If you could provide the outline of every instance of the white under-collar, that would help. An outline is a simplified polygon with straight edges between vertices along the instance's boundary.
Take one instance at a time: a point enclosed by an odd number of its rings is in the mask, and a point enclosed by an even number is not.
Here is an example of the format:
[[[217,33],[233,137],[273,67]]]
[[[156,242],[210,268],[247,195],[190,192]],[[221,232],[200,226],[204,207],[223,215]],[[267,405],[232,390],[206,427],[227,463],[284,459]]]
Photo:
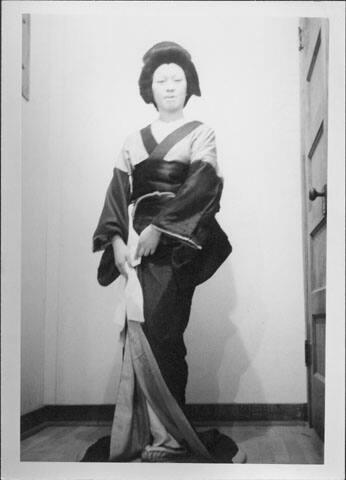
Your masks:
[[[172,132],[179,127],[183,125],[189,121],[187,118],[183,117],[173,121],[167,122],[163,121],[159,119],[155,120],[151,125],[152,131],[152,133],[158,143],[163,140],[163,138]]]

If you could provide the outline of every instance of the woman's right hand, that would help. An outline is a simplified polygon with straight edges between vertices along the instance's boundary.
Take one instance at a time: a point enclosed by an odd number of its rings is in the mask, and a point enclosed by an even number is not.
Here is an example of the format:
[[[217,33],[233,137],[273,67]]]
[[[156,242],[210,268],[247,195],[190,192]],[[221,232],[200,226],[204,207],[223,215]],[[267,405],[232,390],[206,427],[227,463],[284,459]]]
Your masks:
[[[130,251],[129,249],[120,236],[116,235],[112,241],[115,263],[115,264],[121,275],[124,275],[126,279],[128,276],[128,271],[130,260]]]

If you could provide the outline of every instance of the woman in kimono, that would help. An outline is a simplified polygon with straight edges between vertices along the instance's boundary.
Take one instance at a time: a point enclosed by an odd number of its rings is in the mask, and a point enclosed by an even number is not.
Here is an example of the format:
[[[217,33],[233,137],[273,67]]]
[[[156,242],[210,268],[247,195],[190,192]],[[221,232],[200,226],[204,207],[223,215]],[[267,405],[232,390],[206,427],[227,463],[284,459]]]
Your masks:
[[[231,244],[215,219],[224,183],[218,171],[214,130],[200,121],[185,121],[183,110],[191,95],[201,96],[197,72],[189,53],[177,43],[162,42],[153,46],[143,57],[144,64],[139,81],[140,93],[145,102],[153,104],[160,115],[153,123],[128,137],[117,159],[98,225],[93,238],[93,252],[104,250],[97,275],[100,285],[108,285],[121,275],[127,282],[127,297],[135,295],[142,311],[134,315],[127,304],[122,368],[117,397],[111,436],[102,438],[87,451],[82,461],[130,461],[140,457],[142,461],[151,462],[165,461],[244,462],[245,456],[231,439],[215,430],[197,433],[184,413],[188,369],[183,335],[189,320],[192,297],[196,286],[205,281],[214,273],[231,252]],[[131,215],[134,230],[138,236],[134,252],[129,246],[129,235]],[[129,205],[134,208],[129,216]]]

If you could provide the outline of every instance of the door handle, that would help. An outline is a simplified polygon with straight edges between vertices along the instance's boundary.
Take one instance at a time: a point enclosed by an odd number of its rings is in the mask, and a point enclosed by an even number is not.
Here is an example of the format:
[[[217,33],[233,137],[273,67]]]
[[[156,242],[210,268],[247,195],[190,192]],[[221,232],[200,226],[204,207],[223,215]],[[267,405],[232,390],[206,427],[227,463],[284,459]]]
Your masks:
[[[315,188],[310,189],[309,192],[309,199],[310,201],[314,201],[317,197],[322,197],[322,213],[323,217],[325,217],[327,213],[327,185],[325,184],[322,189],[322,192],[317,191]]]
[[[313,201],[318,197],[326,197],[327,195],[327,185],[324,185],[323,188],[322,192],[318,192],[315,188],[310,189],[309,194],[309,198],[312,202]]]

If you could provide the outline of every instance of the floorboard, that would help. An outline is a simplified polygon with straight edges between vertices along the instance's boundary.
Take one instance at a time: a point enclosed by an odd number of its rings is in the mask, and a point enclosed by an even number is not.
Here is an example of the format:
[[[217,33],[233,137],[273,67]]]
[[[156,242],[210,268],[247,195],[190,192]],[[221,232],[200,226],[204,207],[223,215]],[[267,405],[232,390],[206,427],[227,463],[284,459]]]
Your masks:
[[[223,423],[208,425],[199,424],[196,428],[202,430],[207,428],[216,427],[222,432],[232,437],[242,449],[246,451],[249,464],[323,464],[323,444],[314,431],[304,422],[289,422],[285,423],[279,422],[240,422],[231,424]],[[103,436],[110,434],[111,424],[80,424],[71,422],[67,424],[52,425],[48,424],[41,430],[35,432],[21,441],[21,461],[46,462],[78,462],[89,445]]]

